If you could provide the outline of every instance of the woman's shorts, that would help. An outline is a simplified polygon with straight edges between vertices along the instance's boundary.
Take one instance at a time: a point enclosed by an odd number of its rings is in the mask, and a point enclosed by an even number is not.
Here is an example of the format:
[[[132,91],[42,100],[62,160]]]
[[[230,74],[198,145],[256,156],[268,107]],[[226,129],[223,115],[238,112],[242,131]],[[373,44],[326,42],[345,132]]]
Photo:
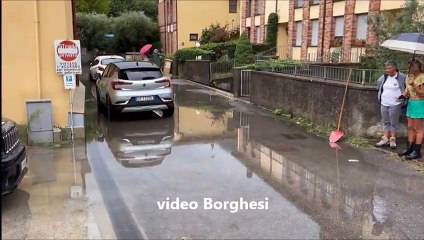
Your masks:
[[[413,100],[409,99],[408,101],[407,108],[406,116],[410,118],[424,118],[424,99],[417,100]]]

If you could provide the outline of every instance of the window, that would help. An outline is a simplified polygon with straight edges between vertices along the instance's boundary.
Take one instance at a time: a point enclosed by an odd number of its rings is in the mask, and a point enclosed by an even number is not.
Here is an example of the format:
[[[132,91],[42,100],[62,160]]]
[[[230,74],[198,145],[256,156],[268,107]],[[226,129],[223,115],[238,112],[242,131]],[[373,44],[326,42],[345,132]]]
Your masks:
[[[255,5],[256,3],[255,10],[255,15],[261,15],[262,13],[262,7],[263,3],[262,1],[264,0],[256,0]]]
[[[91,64],[93,66],[97,65],[99,62],[99,60],[98,59],[94,60]]]
[[[260,33],[260,29],[261,31],[260,26],[256,26],[255,30],[256,32],[255,31],[256,37],[256,43],[260,43],[260,38],[261,40],[260,36],[261,38]]]
[[[367,29],[368,25],[367,22],[368,14],[359,14],[361,15],[357,15],[357,26],[356,39],[366,40],[365,39],[367,38]]]
[[[249,0],[247,6],[247,12],[246,16],[249,17],[251,16],[251,10],[252,4],[252,0]]]
[[[190,41],[198,41],[198,34],[192,34],[194,33],[190,34]]]
[[[295,45],[297,46],[301,46],[302,42],[302,21],[298,21],[297,23],[296,21],[296,41]]]
[[[344,18],[343,16],[341,17],[337,17],[335,18],[336,22],[335,27],[335,37],[343,37],[344,35]]]
[[[302,8],[304,3],[304,0],[295,0],[295,8]]]
[[[229,0],[229,13],[237,13],[237,0]]]
[[[320,0],[311,0],[311,5],[318,5],[320,2]]]
[[[315,19],[317,20],[312,20],[311,23],[311,46],[318,46],[318,40],[319,24],[319,20]]]
[[[111,58],[109,59],[103,59],[101,62],[102,65],[108,65],[110,63],[117,62],[121,62],[125,60],[118,58]]]
[[[134,69],[121,71],[119,74],[119,78],[123,80],[150,80],[160,78],[164,76],[162,74],[159,68],[141,68],[139,69]]]

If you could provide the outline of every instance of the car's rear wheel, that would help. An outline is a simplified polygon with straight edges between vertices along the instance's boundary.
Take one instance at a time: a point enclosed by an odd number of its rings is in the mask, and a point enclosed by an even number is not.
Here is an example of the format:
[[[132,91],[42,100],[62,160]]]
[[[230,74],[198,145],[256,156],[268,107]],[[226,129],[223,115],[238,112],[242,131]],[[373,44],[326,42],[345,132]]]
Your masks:
[[[109,97],[108,95],[106,99],[107,101],[107,115],[108,119],[112,121],[113,120],[115,120],[117,116],[117,112],[115,110],[114,112],[113,106]]]
[[[172,117],[174,114],[174,107],[173,104],[171,108],[170,106],[167,110],[163,110],[163,117]]]

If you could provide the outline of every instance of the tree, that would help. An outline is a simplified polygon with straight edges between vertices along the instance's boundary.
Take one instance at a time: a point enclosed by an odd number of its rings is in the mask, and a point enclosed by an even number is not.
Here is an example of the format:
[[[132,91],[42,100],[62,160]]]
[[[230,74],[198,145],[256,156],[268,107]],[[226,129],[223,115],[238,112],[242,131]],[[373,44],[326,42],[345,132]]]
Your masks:
[[[146,44],[154,44],[157,49],[159,47],[158,43],[160,40],[160,36],[158,24],[154,22],[142,12],[127,12],[115,18],[114,22],[115,34],[115,44],[116,50],[121,52],[128,51],[138,51],[140,47]]]
[[[105,34],[113,31],[112,19],[108,18],[105,14],[89,13],[77,13],[76,16],[77,23],[81,28],[80,36],[81,44],[89,50],[96,48],[100,50],[107,50],[108,41],[105,37]]]
[[[142,11],[146,14],[145,15],[152,19],[154,21],[158,20],[157,19],[158,9],[158,0],[111,0],[111,7],[109,12],[109,16],[117,17],[124,13],[132,11]]]
[[[79,0],[77,1],[76,2],[76,11],[82,13],[95,13],[106,14],[109,12],[111,4],[111,0]]]
[[[368,45],[366,49],[367,55],[372,56],[366,60],[367,64],[373,65],[372,60],[376,61],[376,65],[381,64],[390,59],[394,60],[400,63],[400,67],[405,69],[405,64],[407,60],[412,55],[397,51],[393,51],[379,46],[384,42],[384,41],[397,34],[407,32],[424,32],[424,4],[417,0],[408,0],[400,11],[391,11],[393,12],[385,11],[371,16],[368,21],[370,27],[377,37],[377,42],[373,44]]]
[[[246,33],[244,32],[243,32],[240,37],[235,52],[235,61],[236,65],[243,65],[252,63],[253,61],[252,47]]]
[[[267,32],[266,39],[266,43],[271,46],[274,47],[277,45],[277,41],[278,23],[278,14],[274,13],[271,13],[268,18]]]
[[[211,43],[215,43],[228,42],[226,41],[237,39],[239,35],[239,29],[234,29],[230,31],[228,29],[228,23],[224,26],[222,26],[218,23],[214,24],[212,24],[208,27],[202,30],[202,34],[200,38],[200,43],[202,44]]]

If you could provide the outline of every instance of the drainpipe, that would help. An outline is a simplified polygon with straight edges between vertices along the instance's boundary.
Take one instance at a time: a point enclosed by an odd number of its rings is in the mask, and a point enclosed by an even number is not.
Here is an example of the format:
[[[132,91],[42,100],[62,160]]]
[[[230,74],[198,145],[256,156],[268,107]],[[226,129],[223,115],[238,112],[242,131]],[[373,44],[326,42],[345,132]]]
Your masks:
[[[34,1],[34,14],[35,34],[35,43],[36,57],[35,61],[36,67],[36,78],[38,86],[37,85],[38,93],[38,98],[41,99],[42,99],[41,79],[41,74],[40,55],[40,48],[39,29],[39,25],[40,21],[39,20],[38,1]]]
[[[323,60],[324,54],[324,47],[325,31],[326,14],[326,0],[324,0],[323,17],[322,30],[322,34],[321,38],[322,36],[321,49],[321,54],[320,59],[321,57],[321,62],[324,62],[324,58]]]
[[[163,7],[163,12],[164,22],[163,20],[164,28],[164,45],[165,53],[168,54],[167,43],[167,15],[166,0],[164,0],[162,1]]]

